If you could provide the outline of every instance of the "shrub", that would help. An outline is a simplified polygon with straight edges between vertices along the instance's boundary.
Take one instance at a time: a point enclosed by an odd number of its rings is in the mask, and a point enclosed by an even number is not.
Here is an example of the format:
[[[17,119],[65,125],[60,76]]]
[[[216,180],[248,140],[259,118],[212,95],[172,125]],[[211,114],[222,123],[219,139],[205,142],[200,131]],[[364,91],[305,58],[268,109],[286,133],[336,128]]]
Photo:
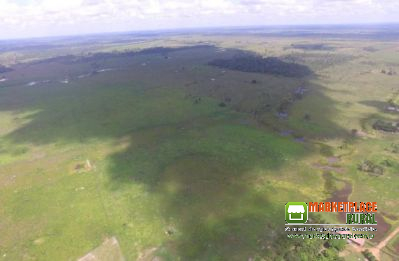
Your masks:
[[[364,256],[365,256],[367,260],[372,261],[377,261],[377,258],[368,250],[366,250],[362,252]]]
[[[381,130],[387,132],[398,132],[399,130],[399,128],[398,123],[382,121],[383,120],[378,120],[373,124],[373,128],[377,130]]]
[[[333,248],[339,251],[341,251],[345,249],[347,242],[346,244],[346,240],[336,239],[332,239],[334,240],[329,240],[327,243],[328,248]]]
[[[375,164],[371,161],[370,160],[366,160],[359,164],[358,166],[358,170],[365,172],[371,173],[377,175],[383,175],[384,171],[383,167],[380,166]]]

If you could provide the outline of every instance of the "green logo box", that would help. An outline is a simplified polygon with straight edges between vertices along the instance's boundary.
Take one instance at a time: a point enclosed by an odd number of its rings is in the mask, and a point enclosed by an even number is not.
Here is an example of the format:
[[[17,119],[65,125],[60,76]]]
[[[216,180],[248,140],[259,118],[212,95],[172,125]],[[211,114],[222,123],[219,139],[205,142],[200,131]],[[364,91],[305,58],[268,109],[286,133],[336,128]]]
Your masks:
[[[285,206],[285,219],[287,224],[303,224],[307,222],[308,218],[308,207],[307,203],[303,202],[287,202]]]

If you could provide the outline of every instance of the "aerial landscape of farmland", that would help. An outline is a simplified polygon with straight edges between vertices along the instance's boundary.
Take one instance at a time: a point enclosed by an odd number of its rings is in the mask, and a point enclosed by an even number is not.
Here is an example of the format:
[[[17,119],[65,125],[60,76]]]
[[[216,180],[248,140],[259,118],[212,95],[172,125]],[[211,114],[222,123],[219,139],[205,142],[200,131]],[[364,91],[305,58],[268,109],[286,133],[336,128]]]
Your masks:
[[[150,261],[189,260],[399,260],[399,25],[384,25],[344,25],[221,27],[215,28],[126,32],[0,40],[0,260],[127,260]],[[286,202],[376,202],[374,231],[367,233],[367,239],[353,240],[291,238],[284,213]],[[309,214],[307,225],[323,227],[349,224],[346,214],[325,210]]]
[[[3,68],[0,92],[1,236],[1,253],[12,259],[47,260],[77,258],[99,245],[105,238],[116,237],[124,255],[128,260],[158,256],[164,259],[237,259],[288,256],[292,253],[281,246],[293,242],[286,239],[282,229],[286,220],[278,217],[284,203],[298,197],[306,201],[321,201],[333,197],[335,192],[349,186],[342,196],[353,201],[378,201],[378,230],[375,238],[367,243],[366,247],[373,248],[398,227],[398,127],[399,91],[398,87],[399,53],[396,40],[380,40],[384,31],[359,39],[349,35],[302,36],[303,32],[294,32],[289,36],[276,36],[261,30],[254,34],[239,30],[222,36],[214,33],[161,35],[120,35],[111,42],[97,45],[97,39],[75,39],[76,49],[70,53],[64,39],[57,39],[53,46],[43,49],[41,41],[20,50],[7,49],[7,41],[0,57]],[[397,235],[379,254],[394,260],[399,244]],[[297,241],[297,247],[309,253],[319,252],[320,245]],[[338,222],[339,217],[320,213],[317,219]],[[342,256],[355,256],[360,254],[347,247]],[[133,42],[126,45],[125,37]]]

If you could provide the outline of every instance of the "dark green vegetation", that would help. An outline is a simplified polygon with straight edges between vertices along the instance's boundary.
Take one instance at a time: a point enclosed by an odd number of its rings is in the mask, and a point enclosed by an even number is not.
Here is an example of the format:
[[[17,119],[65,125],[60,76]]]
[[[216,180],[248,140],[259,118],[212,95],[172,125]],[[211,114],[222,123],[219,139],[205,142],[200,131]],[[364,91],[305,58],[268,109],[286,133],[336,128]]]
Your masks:
[[[41,82],[48,78],[52,82],[29,86],[9,86],[3,89],[1,111],[18,110],[17,114],[5,114],[3,120],[20,121],[19,127],[4,134],[2,163],[8,166],[6,173],[11,182],[4,192],[5,215],[9,217],[9,226],[17,220],[21,231],[26,226],[33,227],[26,239],[31,244],[25,249],[23,239],[17,249],[24,249],[26,255],[50,259],[57,256],[63,259],[81,255],[101,242],[102,235],[117,236],[127,257],[132,260],[144,249],[155,245],[173,259],[180,257],[184,259],[209,259],[217,257],[242,259],[258,253],[264,256],[277,256],[278,245],[274,245],[274,238],[282,234],[266,232],[277,224],[284,225],[284,220],[274,220],[279,211],[279,204],[274,203],[282,197],[287,199],[297,191],[286,188],[276,198],[273,186],[264,181],[261,170],[268,170],[272,176],[278,177],[277,171],[283,167],[294,168],[293,159],[306,154],[304,146],[249,125],[252,117],[219,105],[218,99],[190,94],[195,91],[191,86],[184,87],[184,83],[196,77],[209,80],[209,72],[196,69],[192,62],[216,55],[213,47],[170,53],[175,62],[169,63],[160,55],[140,56],[133,60],[128,55],[116,60],[99,60],[99,68],[109,68],[113,63],[126,66],[121,70],[103,72],[79,79],[79,73],[92,70],[92,65],[81,62],[54,62],[51,67],[57,67],[57,71],[48,73],[49,63],[37,63],[33,65],[40,73],[35,80]],[[32,170],[23,171],[29,176],[14,181],[18,166],[28,167],[33,159]],[[186,58],[190,56],[187,72],[177,74],[175,69],[180,69]],[[63,71],[69,71],[69,84],[57,82],[57,78],[64,79]],[[64,242],[75,241],[83,247],[63,247]],[[7,251],[9,256],[18,259],[20,252]],[[163,86],[153,75],[154,69],[163,80]],[[85,167],[88,159],[94,167]],[[40,255],[41,249],[46,249],[46,255]],[[74,75],[74,68],[83,68]],[[263,183],[258,189],[252,188]],[[9,146],[18,143],[19,147]],[[11,237],[9,243],[15,244]],[[60,218],[63,213],[68,216]]]
[[[281,60],[275,57],[269,57],[265,58],[258,56],[248,56],[238,56],[231,59],[218,59],[214,60],[209,63],[210,65],[217,66],[223,68],[245,72],[262,73],[268,74],[279,75],[289,77],[300,77],[309,76],[311,73],[310,69],[303,65],[292,63],[288,63]]]
[[[376,175],[383,175],[384,171],[383,167],[376,164],[368,160],[367,160],[358,165],[358,169],[361,171],[367,172]]]
[[[377,261],[377,259],[369,250],[365,250],[364,252],[363,250],[363,254],[368,261]]]
[[[389,122],[381,120],[377,120],[373,125],[373,128],[377,130],[381,130],[387,132],[399,132],[399,123],[393,122]]]
[[[334,48],[330,46],[323,44],[292,44],[291,47],[296,49],[309,50],[320,50],[329,51],[334,50]]]
[[[163,57],[168,60],[168,53],[172,52],[202,48],[209,48],[212,46],[204,45],[194,45],[196,46],[176,47],[156,47],[136,50],[134,51],[125,50],[120,52],[106,52],[92,53],[90,52],[82,56],[72,55],[58,56],[46,59],[40,60],[33,63],[43,63],[56,62],[65,64],[78,63],[86,63],[91,62],[98,66],[96,63],[109,59],[127,58],[131,58],[138,55],[151,55],[151,54],[164,56]]]
[[[374,130],[373,124],[378,120],[397,122],[397,114],[387,112],[384,107],[397,98],[397,76],[380,74],[384,66],[399,67],[396,43],[352,40],[326,40],[326,45],[335,47],[332,51],[308,50],[295,51],[290,45],[303,43],[303,39],[285,37],[277,38],[239,34],[221,37],[217,35],[198,35],[143,37],[121,36],[120,41],[91,39],[92,45],[81,44],[79,39],[73,39],[73,51],[62,41],[46,45],[9,50],[6,46],[0,56],[0,62],[15,69],[0,75],[8,80],[0,84],[0,255],[12,260],[74,260],[100,245],[106,238],[116,237],[127,260],[252,260],[338,260],[340,254],[349,261],[357,254],[343,242],[287,239],[284,229],[283,208],[287,201],[321,201],[329,199],[378,202],[378,236],[365,247],[374,246],[398,225],[397,192],[399,164],[397,134]],[[267,74],[208,65],[214,61],[233,61],[248,51],[264,57],[246,58],[250,68],[272,68]],[[339,222],[334,215],[312,216],[314,222]],[[304,77],[294,77],[290,68],[303,68],[312,73]],[[383,167],[383,175],[368,175],[367,169],[374,170]],[[391,250],[385,249],[381,256],[386,259],[394,256]],[[379,51],[370,52],[363,49],[371,46]],[[295,64],[287,63],[288,56]]]

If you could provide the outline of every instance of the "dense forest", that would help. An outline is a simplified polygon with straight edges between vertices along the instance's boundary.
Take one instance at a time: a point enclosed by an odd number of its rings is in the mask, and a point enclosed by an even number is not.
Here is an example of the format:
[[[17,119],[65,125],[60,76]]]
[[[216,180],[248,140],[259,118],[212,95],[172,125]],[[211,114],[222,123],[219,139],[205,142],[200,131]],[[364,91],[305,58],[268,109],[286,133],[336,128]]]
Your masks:
[[[291,47],[296,49],[309,50],[315,50],[322,51],[332,50],[336,49],[332,47],[324,44],[319,43],[321,44],[315,43],[317,44],[292,44]]]
[[[289,77],[302,77],[307,76],[312,74],[312,72],[307,66],[294,63],[285,62],[278,58],[274,57],[269,57],[265,58],[258,56],[246,55],[248,56],[237,56],[230,59],[215,59],[208,64],[214,66],[238,71],[270,74]]]
[[[195,49],[198,48],[205,48],[212,47],[209,45],[194,45],[192,46],[170,47],[153,47],[141,49],[133,50],[116,51],[110,52],[89,53],[83,56],[70,55],[58,56],[33,62],[33,63],[37,63],[58,62],[67,64],[79,62],[95,62],[99,60],[114,58],[129,57],[133,57],[137,55],[142,55],[155,54],[160,55],[167,59],[169,54],[169,53],[178,51]]]

